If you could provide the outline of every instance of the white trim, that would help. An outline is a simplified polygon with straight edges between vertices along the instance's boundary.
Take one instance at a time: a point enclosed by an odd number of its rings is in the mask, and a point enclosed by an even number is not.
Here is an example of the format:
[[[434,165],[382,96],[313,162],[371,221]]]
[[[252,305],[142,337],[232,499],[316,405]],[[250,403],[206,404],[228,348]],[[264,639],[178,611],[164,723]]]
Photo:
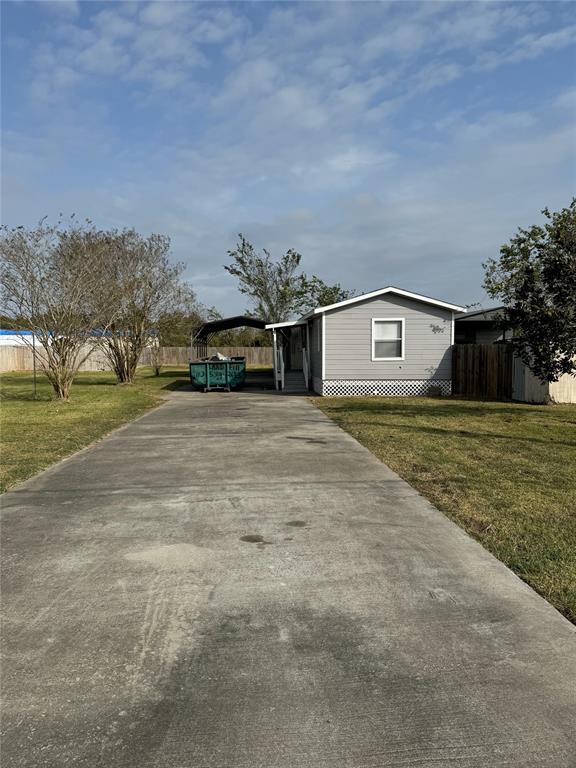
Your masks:
[[[455,342],[455,314],[456,313],[452,312],[451,321],[451,346],[453,346]]]
[[[372,362],[400,362],[405,360],[405,318],[393,318],[388,317],[384,318],[371,318],[371,358]],[[401,322],[401,357],[394,357],[382,358],[374,356],[374,326],[376,322]]]
[[[381,289],[332,304],[316,308],[304,315],[304,318],[342,307],[390,293],[391,293],[422,302],[438,306],[458,312],[465,312],[465,308],[460,306],[438,300],[419,294],[403,290],[389,285],[388,287]]]
[[[300,320],[291,321],[269,324],[268,323],[265,327],[266,330],[285,327],[290,327],[297,326],[306,325],[306,320],[302,319]]]
[[[321,347],[322,357],[321,374],[321,378],[324,379],[326,367],[325,363],[326,341],[326,334],[325,330],[326,326],[326,321],[325,323],[326,317],[324,313],[322,316],[322,328]]]

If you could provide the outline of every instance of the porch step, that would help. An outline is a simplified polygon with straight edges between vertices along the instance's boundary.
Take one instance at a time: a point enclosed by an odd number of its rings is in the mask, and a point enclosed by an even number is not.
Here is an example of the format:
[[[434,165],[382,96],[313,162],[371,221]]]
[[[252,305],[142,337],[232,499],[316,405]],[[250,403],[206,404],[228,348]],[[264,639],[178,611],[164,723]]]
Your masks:
[[[293,393],[302,393],[307,391],[304,380],[303,372],[299,371],[289,371],[285,372],[284,381],[284,392]]]

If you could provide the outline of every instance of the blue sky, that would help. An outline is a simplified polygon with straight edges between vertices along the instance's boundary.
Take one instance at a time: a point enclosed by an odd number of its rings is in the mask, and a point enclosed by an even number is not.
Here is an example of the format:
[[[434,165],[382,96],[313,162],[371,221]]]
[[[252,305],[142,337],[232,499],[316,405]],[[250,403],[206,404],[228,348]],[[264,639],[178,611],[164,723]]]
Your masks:
[[[2,2],[3,69],[2,218],[7,225],[30,224],[45,215],[74,212],[102,226],[129,227],[171,235],[174,256],[187,264],[186,273],[201,301],[231,315],[247,305],[222,267],[239,231],[276,255],[292,246],[302,253],[305,271],[365,292],[390,284],[464,304],[483,301],[481,262],[495,253],[517,228],[540,221],[540,209],[566,206],[576,190],[575,139],[576,98],[574,5],[567,3],[484,2],[304,3],[80,2]]]

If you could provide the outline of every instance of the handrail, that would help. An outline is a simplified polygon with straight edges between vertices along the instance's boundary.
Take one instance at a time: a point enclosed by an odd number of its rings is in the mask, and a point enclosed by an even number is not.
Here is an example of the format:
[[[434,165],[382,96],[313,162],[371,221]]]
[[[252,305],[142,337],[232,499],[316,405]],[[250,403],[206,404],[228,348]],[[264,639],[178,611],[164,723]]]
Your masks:
[[[303,372],[306,389],[309,385],[309,367],[307,349],[303,347],[302,353],[303,351]]]

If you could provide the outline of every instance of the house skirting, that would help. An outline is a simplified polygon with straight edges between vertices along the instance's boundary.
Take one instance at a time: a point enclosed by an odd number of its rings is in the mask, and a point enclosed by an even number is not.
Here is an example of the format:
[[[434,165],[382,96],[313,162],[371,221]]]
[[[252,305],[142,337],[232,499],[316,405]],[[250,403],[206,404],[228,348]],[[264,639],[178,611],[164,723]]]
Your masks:
[[[313,378],[313,388],[315,392],[324,396],[424,396],[429,394],[431,388],[439,388],[442,395],[451,395],[451,379],[393,380],[324,380]]]

